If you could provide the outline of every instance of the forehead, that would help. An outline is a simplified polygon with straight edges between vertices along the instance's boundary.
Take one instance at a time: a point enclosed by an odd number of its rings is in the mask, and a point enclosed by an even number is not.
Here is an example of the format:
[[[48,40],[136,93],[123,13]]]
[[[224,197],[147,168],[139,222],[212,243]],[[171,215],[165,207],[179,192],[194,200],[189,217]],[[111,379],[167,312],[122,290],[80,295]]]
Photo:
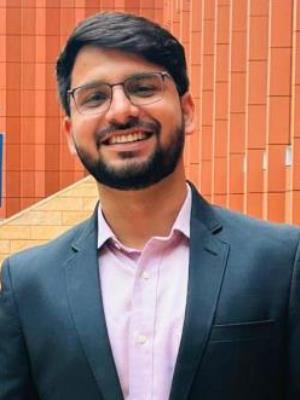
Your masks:
[[[159,71],[165,70],[162,67],[149,62],[143,58],[136,55],[120,51],[121,50],[106,50],[91,46],[86,46],[81,49],[76,57],[71,76],[71,87],[75,87],[80,86],[95,80],[99,80],[113,83],[125,79],[129,76],[136,73]]]

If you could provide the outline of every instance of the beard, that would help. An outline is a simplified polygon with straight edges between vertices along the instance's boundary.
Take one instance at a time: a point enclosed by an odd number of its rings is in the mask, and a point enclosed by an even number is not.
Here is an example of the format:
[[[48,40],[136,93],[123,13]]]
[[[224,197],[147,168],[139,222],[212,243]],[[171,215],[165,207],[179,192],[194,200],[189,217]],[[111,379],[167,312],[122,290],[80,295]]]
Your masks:
[[[156,147],[152,154],[144,161],[131,162],[121,167],[114,167],[100,157],[96,160],[92,160],[86,151],[74,143],[76,148],[77,153],[82,163],[87,170],[96,180],[99,183],[115,189],[124,190],[137,190],[146,188],[160,181],[170,175],[175,169],[182,155],[184,146],[184,122],[182,119],[181,125],[176,128],[170,136],[170,143],[163,148],[159,140],[161,129],[160,123],[156,122],[156,128],[154,134],[156,135],[157,141]],[[122,152],[120,156],[124,159],[130,159],[134,157],[134,152]],[[96,139],[96,144],[100,141]],[[139,125],[137,122],[135,125]]]

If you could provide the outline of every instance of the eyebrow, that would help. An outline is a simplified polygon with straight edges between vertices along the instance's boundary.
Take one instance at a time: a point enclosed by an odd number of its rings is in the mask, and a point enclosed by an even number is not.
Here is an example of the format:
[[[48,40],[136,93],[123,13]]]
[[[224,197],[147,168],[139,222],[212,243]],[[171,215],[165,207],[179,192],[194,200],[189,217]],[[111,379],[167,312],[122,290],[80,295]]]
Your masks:
[[[69,92],[71,92],[77,89],[82,88],[91,88],[100,84],[105,84],[112,85],[115,83],[110,83],[106,81],[100,80],[93,80],[91,81],[75,87],[69,90]],[[167,71],[152,71],[146,72],[140,72],[129,75],[124,79],[121,81],[116,83],[122,83],[126,81],[131,78],[137,78],[142,77],[156,73],[160,73],[164,72],[165,73]]]

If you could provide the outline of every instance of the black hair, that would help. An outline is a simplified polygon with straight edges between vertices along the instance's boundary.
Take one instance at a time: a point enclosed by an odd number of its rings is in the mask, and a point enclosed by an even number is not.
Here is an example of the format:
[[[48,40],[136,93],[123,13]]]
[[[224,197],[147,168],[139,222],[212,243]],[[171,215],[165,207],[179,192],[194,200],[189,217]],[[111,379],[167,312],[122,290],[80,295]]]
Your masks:
[[[180,42],[169,32],[156,23],[150,21],[143,17],[131,14],[119,12],[105,12],[98,13],[84,20],[75,27],[57,61],[56,68],[56,74],[60,99],[66,114],[70,116],[69,97],[67,91],[70,89],[72,71],[75,61],[77,55],[82,48],[89,45],[104,49],[114,49],[134,54],[150,62],[165,68],[170,73],[176,84],[179,95],[182,96],[188,89],[189,85],[184,48]]]

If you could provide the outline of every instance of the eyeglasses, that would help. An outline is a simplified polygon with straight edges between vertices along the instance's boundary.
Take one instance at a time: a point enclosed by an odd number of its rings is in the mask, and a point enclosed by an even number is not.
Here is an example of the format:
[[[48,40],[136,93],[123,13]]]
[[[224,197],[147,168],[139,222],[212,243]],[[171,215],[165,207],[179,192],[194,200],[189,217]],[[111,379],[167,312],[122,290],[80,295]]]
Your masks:
[[[80,114],[89,115],[100,114],[105,112],[109,109],[112,99],[113,87],[118,86],[122,86],[125,94],[132,104],[138,106],[148,105],[156,102],[162,99],[165,89],[165,78],[173,79],[167,72],[152,72],[133,75],[125,80],[117,83],[112,84],[101,82],[95,82],[68,90],[68,96],[73,98],[76,108]]]

